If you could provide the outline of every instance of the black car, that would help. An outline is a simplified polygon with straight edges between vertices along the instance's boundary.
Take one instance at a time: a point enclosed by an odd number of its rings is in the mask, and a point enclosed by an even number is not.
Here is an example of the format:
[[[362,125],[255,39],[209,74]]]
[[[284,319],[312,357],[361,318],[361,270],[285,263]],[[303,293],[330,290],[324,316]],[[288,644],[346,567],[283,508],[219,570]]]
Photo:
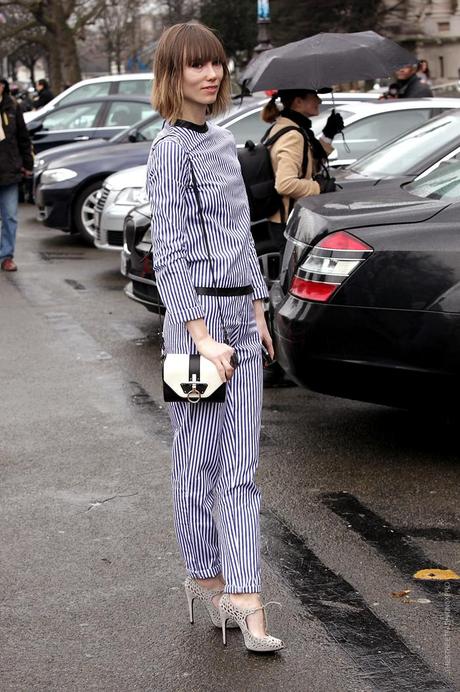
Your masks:
[[[460,110],[452,110],[433,118],[420,127],[404,135],[397,138],[357,161],[349,167],[343,170],[335,170],[334,175],[340,188],[349,192],[355,188],[362,190],[367,186],[374,186],[392,179],[397,179],[400,184],[413,180],[417,175],[430,172],[432,168],[437,166],[442,160],[456,155],[460,149]]]
[[[83,100],[56,108],[36,117],[27,125],[36,154],[49,148],[69,143],[84,142],[96,138],[108,139],[119,133],[140,120],[146,118],[152,109],[148,98],[143,96],[106,96]]]
[[[418,406],[433,409],[456,402],[460,371],[460,160],[459,156],[446,160],[433,172],[403,187],[388,183],[353,195],[343,192],[302,201],[296,205],[286,230],[287,240],[280,280],[273,285],[270,295],[273,332],[277,357],[282,367],[297,383],[326,394],[404,407]]]

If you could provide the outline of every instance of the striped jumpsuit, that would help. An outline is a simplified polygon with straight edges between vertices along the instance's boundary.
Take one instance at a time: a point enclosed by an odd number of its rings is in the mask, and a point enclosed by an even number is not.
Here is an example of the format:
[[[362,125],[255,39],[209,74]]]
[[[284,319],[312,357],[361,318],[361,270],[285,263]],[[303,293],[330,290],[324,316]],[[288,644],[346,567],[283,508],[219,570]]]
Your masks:
[[[259,521],[260,493],[253,480],[258,462],[262,390],[262,364],[260,338],[256,325],[252,300],[266,298],[268,294],[258,261],[251,232],[248,204],[233,136],[228,131],[212,124],[198,125],[179,120],[174,126],[167,124],[152,145],[147,170],[147,191],[151,205],[154,268],[159,291],[166,308],[163,336],[167,353],[198,353],[185,325],[187,321],[203,318],[211,336],[222,343],[223,337],[215,296],[196,295],[195,286],[212,287],[212,277],[191,180],[190,158],[196,174],[217,287],[239,287],[252,284],[253,295],[218,297],[231,346],[236,350],[239,364],[228,384],[225,403],[201,402],[196,406],[183,401],[168,404],[173,430],[172,475],[176,533],[187,571],[194,578],[211,578],[223,572],[228,593],[260,592]]]

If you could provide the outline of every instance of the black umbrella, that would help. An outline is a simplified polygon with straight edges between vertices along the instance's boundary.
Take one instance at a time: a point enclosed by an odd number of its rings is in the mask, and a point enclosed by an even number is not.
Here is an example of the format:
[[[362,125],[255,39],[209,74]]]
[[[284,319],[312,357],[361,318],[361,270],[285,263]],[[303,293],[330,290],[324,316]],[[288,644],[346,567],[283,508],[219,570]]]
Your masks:
[[[252,91],[279,89],[318,88],[349,81],[371,79],[389,76],[397,69],[405,65],[416,64],[417,60],[412,54],[394,42],[372,31],[352,33],[321,33],[308,38],[266,51],[248,65],[243,75],[243,83]]]

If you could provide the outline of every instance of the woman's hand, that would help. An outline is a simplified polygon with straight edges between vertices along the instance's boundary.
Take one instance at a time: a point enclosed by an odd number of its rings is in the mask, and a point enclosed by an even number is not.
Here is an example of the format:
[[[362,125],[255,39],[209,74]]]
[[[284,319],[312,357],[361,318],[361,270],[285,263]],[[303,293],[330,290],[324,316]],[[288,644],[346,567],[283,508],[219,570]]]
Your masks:
[[[217,341],[210,336],[204,320],[202,318],[194,320],[188,321],[186,326],[200,354],[215,364],[221,378],[224,382],[230,379],[234,373],[234,369],[229,361],[234,353],[234,349],[229,345]]]
[[[217,341],[209,335],[195,342],[198,350],[200,354],[212,362],[213,362],[219,372],[221,378],[223,382],[230,380],[234,373],[234,369],[230,362],[235,350],[229,345]]]
[[[274,349],[272,339],[270,335],[265,317],[264,305],[262,300],[255,300],[253,304],[255,315],[256,322],[258,330],[262,343],[265,347],[269,353],[270,359],[274,360]]]

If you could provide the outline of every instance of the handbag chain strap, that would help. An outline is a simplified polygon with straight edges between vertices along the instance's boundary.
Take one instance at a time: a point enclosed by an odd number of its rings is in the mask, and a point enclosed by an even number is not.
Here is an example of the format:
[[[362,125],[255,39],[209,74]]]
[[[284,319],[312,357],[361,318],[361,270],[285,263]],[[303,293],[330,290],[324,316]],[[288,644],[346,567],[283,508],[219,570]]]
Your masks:
[[[189,161],[193,188],[197,203],[201,227],[204,239],[210,267],[213,286],[217,303],[218,311],[222,326],[225,344],[229,344],[228,332],[227,332],[224,321],[221,306],[218,295],[213,263],[210,250],[208,235],[206,229],[203,210],[195,173],[193,165],[189,154]]]

